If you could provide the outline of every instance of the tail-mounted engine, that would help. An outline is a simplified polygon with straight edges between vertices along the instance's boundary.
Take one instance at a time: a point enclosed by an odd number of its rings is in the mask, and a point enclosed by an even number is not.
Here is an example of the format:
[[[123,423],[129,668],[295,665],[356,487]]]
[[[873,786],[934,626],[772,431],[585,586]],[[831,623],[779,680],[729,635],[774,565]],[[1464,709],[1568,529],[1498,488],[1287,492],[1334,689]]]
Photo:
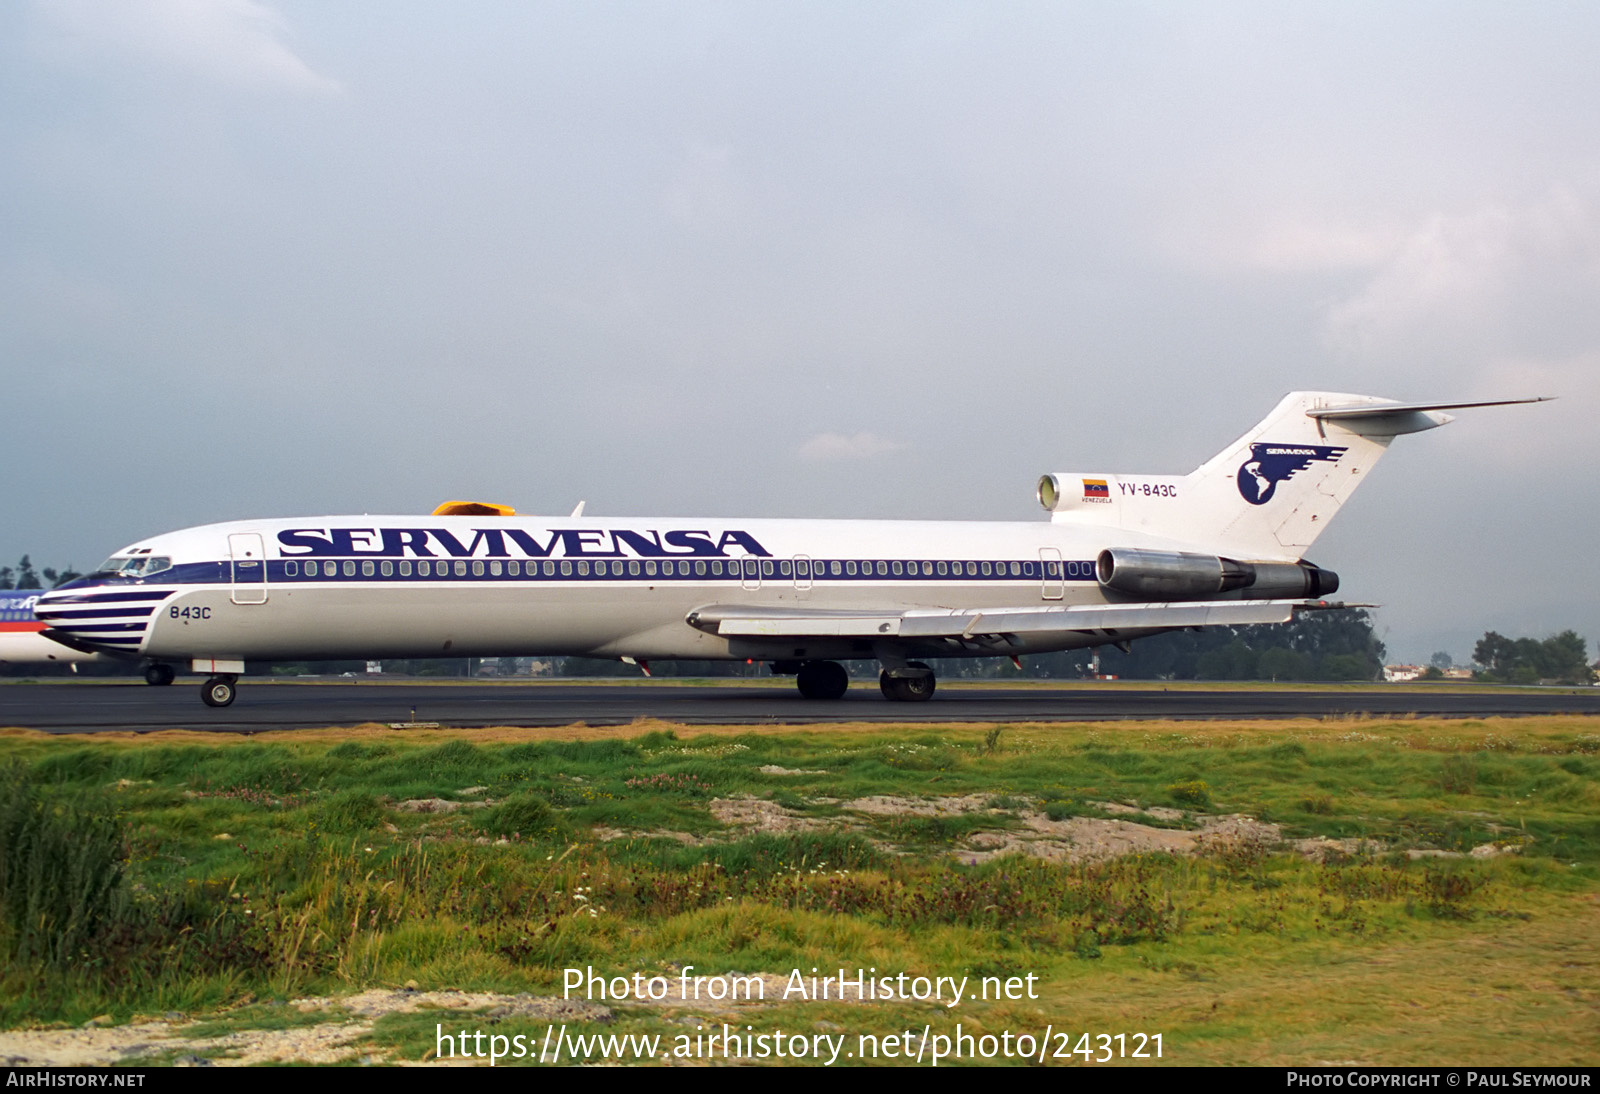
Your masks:
[[[1162,552],[1134,549],[1112,548],[1101,551],[1097,561],[1097,579],[1103,588],[1150,600],[1196,599],[1242,589],[1250,599],[1271,599],[1320,598],[1338,591],[1338,575],[1307,563],[1248,563],[1215,556],[1182,552]]]

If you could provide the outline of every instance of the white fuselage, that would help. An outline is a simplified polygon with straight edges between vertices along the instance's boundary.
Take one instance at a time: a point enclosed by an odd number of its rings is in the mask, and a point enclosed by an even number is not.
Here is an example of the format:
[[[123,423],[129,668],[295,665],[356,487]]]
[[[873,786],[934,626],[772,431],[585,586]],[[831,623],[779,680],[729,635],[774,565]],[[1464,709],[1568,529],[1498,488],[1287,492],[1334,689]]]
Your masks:
[[[885,609],[1092,604],[1123,599],[1103,591],[1095,578],[1095,555],[1111,541],[1107,529],[1040,522],[1023,523],[408,516],[361,516],[237,522],[189,529],[140,541],[115,557],[171,560],[158,570],[132,577],[97,573],[49,595],[41,612],[56,632],[88,647],[165,661],[564,655],[649,659],[842,658],[874,656],[871,640],[817,637],[804,640],[720,635],[691,626],[685,617],[709,605],[777,609]],[[1110,639],[1087,631],[1014,642],[1001,652],[981,643],[940,642],[909,652],[929,656],[988,655],[1101,645]],[[1186,545],[1123,531],[1114,537],[1119,544],[1170,550]]]

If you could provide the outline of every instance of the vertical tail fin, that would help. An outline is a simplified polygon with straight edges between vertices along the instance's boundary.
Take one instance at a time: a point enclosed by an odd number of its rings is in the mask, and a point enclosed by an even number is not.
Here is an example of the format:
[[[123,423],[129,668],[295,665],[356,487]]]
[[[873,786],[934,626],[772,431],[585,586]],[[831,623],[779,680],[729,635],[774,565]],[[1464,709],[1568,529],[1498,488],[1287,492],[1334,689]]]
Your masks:
[[[1404,404],[1371,396],[1323,392],[1294,392],[1284,397],[1264,420],[1188,476],[1050,475],[1040,482],[1040,498],[1059,520],[1106,525],[1202,547],[1230,557],[1257,560],[1295,560],[1301,557],[1377,462],[1395,436],[1435,428],[1454,419],[1443,410],[1475,406],[1505,405],[1501,402]],[[1503,402],[1537,402],[1541,398]]]
[[[1383,426],[1394,422],[1382,415],[1338,425],[1312,415],[1316,411],[1333,407],[1380,407],[1400,404],[1365,396],[1318,392],[1297,392],[1287,395],[1263,421],[1184,479],[1189,500],[1181,527],[1170,528],[1166,533],[1215,543],[1218,549],[1247,558],[1300,558],[1381,457],[1397,432]],[[1431,428],[1451,420],[1447,415],[1435,415],[1424,422],[1409,422],[1413,428]]]

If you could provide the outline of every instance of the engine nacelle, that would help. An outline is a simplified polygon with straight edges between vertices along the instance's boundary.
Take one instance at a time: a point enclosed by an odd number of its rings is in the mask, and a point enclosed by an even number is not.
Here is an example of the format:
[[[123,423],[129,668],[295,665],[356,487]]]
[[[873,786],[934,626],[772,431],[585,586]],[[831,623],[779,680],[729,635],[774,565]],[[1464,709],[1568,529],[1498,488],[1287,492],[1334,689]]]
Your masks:
[[[1339,589],[1339,578],[1337,574],[1308,563],[1259,563],[1243,564],[1255,572],[1253,580],[1245,587],[1252,598],[1265,599],[1319,599],[1333,594]]]
[[[1103,588],[1151,600],[1176,600],[1202,598],[1241,589],[1252,599],[1278,599],[1319,598],[1336,592],[1339,582],[1337,574],[1306,563],[1247,563],[1222,557],[1184,552],[1163,552],[1123,548],[1104,549],[1097,558],[1097,579]]]
[[[1101,551],[1097,560],[1097,577],[1101,587],[1152,600],[1185,599],[1209,596],[1246,586],[1254,577],[1248,568],[1231,560],[1196,553],[1164,552],[1133,549],[1113,548]]]

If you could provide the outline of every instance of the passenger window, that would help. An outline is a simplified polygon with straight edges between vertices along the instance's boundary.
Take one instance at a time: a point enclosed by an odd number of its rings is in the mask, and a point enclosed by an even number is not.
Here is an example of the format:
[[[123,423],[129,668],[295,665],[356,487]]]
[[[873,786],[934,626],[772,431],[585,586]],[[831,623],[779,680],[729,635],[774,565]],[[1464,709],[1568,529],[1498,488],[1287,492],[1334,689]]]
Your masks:
[[[947,576],[947,564],[944,560],[937,563],[937,574],[941,577]]]
[[[286,576],[293,577],[298,575],[298,562],[291,560],[284,563],[284,571]]]
[[[480,560],[474,560],[471,565],[473,576],[483,576],[484,572],[484,563]]]
[[[669,577],[674,575],[675,567],[673,561],[665,561],[661,563],[662,574]]]
[[[492,561],[489,565],[490,575],[497,577],[502,575],[502,563],[498,561]]]
[[[774,570],[774,566],[772,560],[762,560],[761,564],[762,576],[769,577],[773,576]]]
[[[645,561],[645,572],[647,576],[655,576],[657,569],[656,563],[653,561]]]
[[[886,576],[888,573],[888,567],[886,562],[882,561],[878,561],[876,565],[876,571],[879,576]]]
[[[521,574],[521,562],[514,560],[507,563],[507,571],[510,577],[519,577]]]
[[[847,560],[845,563],[845,569],[847,576],[855,576],[857,572],[857,563],[853,560]]]
[[[572,572],[572,562],[565,560],[563,560],[560,565],[561,576],[571,576]]]
[[[783,560],[778,565],[778,569],[781,576],[787,577],[791,576],[791,563],[787,560]]]
[[[343,563],[344,576],[349,577],[355,575],[356,569],[354,561],[348,560]]]
[[[1010,575],[1014,577],[1020,575],[1020,564],[1014,561],[1009,564]]]
[[[902,572],[902,563],[898,560],[893,560],[891,568],[894,576],[901,576]]]
[[[417,571],[419,575],[424,577],[431,576],[431,565],[429,561],[423,560],[417,563]]]
[[[978,572],[977,563],[969,561],[966,566],[968,576],[976,576]]]
[[[932,576],[934,571],[933,563],[929,562],[924,562],[922,565],[924,576]]]
[[[412,573],[412,563],[408,560],[402,560],[399,564],[399,571],[402,576],[410,576]]]
[[[555,571],[555,564],[551,561],[547,560],[542,563],[542,571],[544,576],[549,577],[554,575]]]
[[[840,576],[841,572],[841,564],[837,561],[832,561],[829,565],[829,571],[832,576]]]
[[[363,576],[370,577],[375,575],[375,565],[373,561],[369,560],[364,560],[361,564],[361,571]]]
[[[392,562],[388,560],[384,560],[380,566],[380,571],[383,577],[389,577],[393,575],[394,571],[394,567]]]
[[[465,562],[459,560],[454,563],[454,571],[456,576],[466,576],[467,566]]]
[[[705,576],[707,571],[706,563],[702,560],[698,560],[694,563],[695,575],[698,576]]]
[[[638,576],[641,572],[640,563],[636,560],[630,560],[628,563],[628,572],[630,576]]]
[[[981,563],[981,574],[986,577],[991,575],[991,563],[987,561]]]
[[[580,560],[577,564],[578,576],[589,576],[589,562]]]

